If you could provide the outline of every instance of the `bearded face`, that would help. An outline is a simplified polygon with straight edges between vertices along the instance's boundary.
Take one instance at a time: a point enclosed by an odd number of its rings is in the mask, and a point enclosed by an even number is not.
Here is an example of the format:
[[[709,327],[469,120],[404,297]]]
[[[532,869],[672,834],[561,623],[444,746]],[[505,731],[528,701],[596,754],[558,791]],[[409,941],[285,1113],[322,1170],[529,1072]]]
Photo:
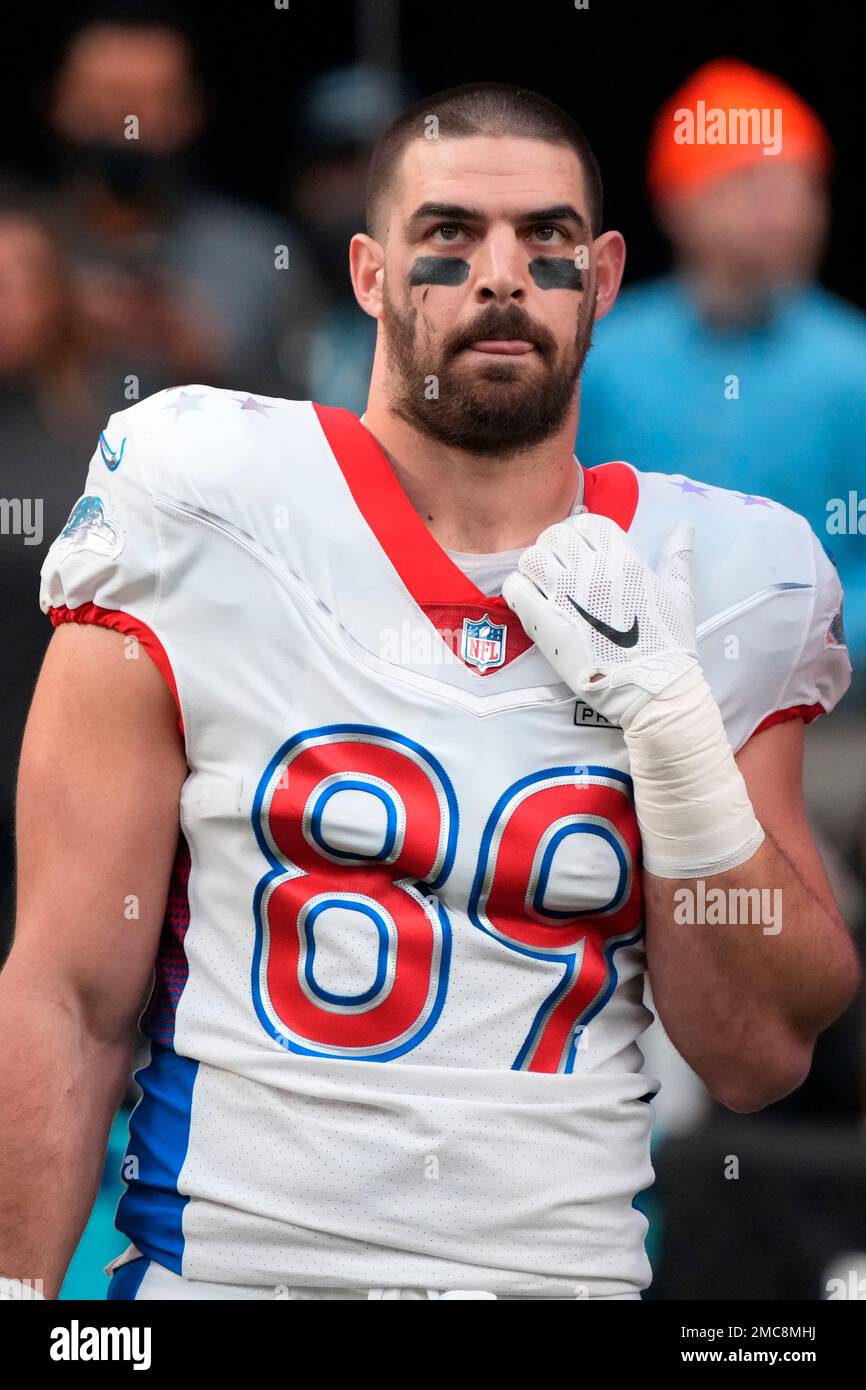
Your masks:
[[[478,455],[507,457],[538,444],[560,428],[573,401],[581,369],[591,340],[595,295],[583,294],[577,311],[575,332],[562,347],[551,330],[514,302],[503,307],[492,300],[465,326],[435,337],[423,312],[410,301],[399,308],[384,286],[383,317],[390,370],[391,409],[416,428],[442,444]],[[532,346],[511,357],[506,351],[482,353],[473,344],[498,342]]]

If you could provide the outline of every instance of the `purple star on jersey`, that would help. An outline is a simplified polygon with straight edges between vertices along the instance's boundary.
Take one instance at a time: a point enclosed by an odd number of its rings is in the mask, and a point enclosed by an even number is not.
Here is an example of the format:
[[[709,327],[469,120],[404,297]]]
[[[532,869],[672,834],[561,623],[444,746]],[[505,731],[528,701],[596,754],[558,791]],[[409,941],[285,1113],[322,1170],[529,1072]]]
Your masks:
[[[709,489],[695,484],[685,477],[681,481],[674,479],[667,480],[673,485],[679,487],[682,493],[692,493],[704,496],[708,494]]]
[[[765,498],[760,497],[747,494],[733,494],[740,498],[745,506],[751,506],[756,505],[769,507],[773,506],[772,502]]]
[[[240,404],[242,410],[246,410],[262,414],[265,418],[269,418],[266,413],[275,407],[271,404],[261,402],[248,395],[246,398],[235,398]]]
[[[204,393],[195,394],[182,390],[177,398],[166,406],[165,410],[175,410],[174,419],[189,411],[202,411],[202,407],[199,402],[204,398]]]

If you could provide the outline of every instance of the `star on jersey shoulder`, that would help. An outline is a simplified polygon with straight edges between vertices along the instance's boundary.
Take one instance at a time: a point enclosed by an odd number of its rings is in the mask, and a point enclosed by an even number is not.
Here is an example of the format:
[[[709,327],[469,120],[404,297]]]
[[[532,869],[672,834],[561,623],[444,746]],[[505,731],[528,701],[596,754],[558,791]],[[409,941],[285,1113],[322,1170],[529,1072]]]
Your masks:
[[[667,480],[673,485],[679,487],[683,494],[690,493],[706,496],[709,492],[709,488],[700,486],[685,478],[681,479],[671,478]]]
[[[259,401],[248,394],[245,398],[234,398],[240,405],[242,410],[258,413],[269,419],[267,412],[274,409],[274,405],[266,402]]]
[[[202,411],[201,401],[206,393],[193,393],[181,390],[179,395],[174,400],[164,407],[165,410],[173,410],[175,421],[181,415],[191,411]]]
[[[763,506],[772,508],[774,505],[769,499],[753,495],[738,493],[732,494],[739,498],[745,506]]]

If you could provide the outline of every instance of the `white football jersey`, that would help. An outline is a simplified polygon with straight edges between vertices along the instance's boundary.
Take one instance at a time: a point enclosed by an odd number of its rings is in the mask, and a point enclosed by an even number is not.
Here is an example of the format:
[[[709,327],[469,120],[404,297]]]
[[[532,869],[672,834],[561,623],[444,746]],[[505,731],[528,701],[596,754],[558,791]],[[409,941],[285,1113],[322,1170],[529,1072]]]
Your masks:
[[[178,850],[151,999],[141,1023],[152,1048],[132,1121],[118,1228],[152,1260],[193,1279],[252,1285],[413,1286],[555,1296],[632,1294],[649,1283],[644,1217],[632,1202],[653,1180],[649,1146],[655,1079],[645,1076],[638,1040],[652,1018],[644,1004],[640,845],[624,738],[562,684],[499,595],[485,597],[432,538],[366,426],[348,411],[200,386],[164,391],[111,417],[90,465],[85,491],[44,562],[41,605],[54,621],[96,622],[118,629],[149,652],[175,696],[190,770],[181,797]],[[701,660],[735,750],[768,721],[832,709],[850,681],[836,574],[806,522],[776,503],[614,463],[582,472],[586,506],[617,521],[652,565],[676,519],[695,523],[694,580]]]

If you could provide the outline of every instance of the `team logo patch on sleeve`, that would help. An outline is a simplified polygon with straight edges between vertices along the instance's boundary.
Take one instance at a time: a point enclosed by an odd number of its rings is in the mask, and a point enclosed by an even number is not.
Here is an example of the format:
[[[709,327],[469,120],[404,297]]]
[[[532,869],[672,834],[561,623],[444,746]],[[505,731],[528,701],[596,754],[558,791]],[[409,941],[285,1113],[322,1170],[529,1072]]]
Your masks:
[[[485,613],[484,617],[477,621],[464,618],[461,642],[461,656],[466,663],[478,667],[482,672],[504,664],[507,632],[505,624],[495,624],[489,619],[489,615]]]
[[[109,516],[109,503],[96,495],[83,495],[74,505],[66,524],[54,543],[55,553],[66,554],[76,550],[89,550],[112,559],[119,555],[125,543],[125,534]]]
[[[843,625],[842,608],[833,617],[828,629],[825,640],[825,646],[847,646]]]

